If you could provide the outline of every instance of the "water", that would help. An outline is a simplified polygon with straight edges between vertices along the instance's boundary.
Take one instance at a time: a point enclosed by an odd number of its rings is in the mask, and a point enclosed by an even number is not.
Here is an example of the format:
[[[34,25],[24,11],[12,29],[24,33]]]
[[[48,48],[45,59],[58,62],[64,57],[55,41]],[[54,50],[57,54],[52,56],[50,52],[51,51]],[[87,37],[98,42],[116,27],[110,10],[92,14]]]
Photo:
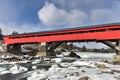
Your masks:
[[[53,63],[48,62],[50,63],[48,64],[45,62],[34,64],[31,63],[33,62],[28,62],[26,63],[17,63],[18,66],[20,66],[28,68],[28,71],[23,72],[15,74],[10,73],[2,74],[0,76],[0,80],[9,80],[7,79],[12,80],[20,80],[21,78],[25,78],[31,75],[31,73],[35,70],[41,69],[41,70],[45,69],[43,70],[48,70],[49,68],[49,66],[50,68],[52,64],[55,64]],[[10,69],[11,68],[12,68],[14,64],[3,64],[1,65],[0,66],[0,73],[3,71],[9,71]],[[37,68],[36,69],[32,69],[32,66],[36,66]]]
[[[11,67],[13,67],[14,64],[0,64],[0,76],[0,80],[28,80],[26,78],[30,76],[31,76],[32,73],[36,70],[46,70],[47,71],[51,65],[56,64],[53,62],[47,61],[41,62],[41,61],[37,63],[32,64],[33,60],[32,62],[22,63],[15,63],[19,66],[20,66],[28,68],[28,71],[23,72],[15,74],[10,73],[2,74],[1,73],[1,72],[5,71],[9,71]],[[114,53],[109,54],[105,53],[107,54],[92,53],[87,53],[89,52],[85,53],[87,52],[83,53],[84,52],[80,53],[76,53],[81,56],[83,60],[87,61],[91,60],[89,61],[100,61],[102,59],[112,60],[112,55],[113,57]],[[33,66],[36,66],[36,69],[32,69]]]

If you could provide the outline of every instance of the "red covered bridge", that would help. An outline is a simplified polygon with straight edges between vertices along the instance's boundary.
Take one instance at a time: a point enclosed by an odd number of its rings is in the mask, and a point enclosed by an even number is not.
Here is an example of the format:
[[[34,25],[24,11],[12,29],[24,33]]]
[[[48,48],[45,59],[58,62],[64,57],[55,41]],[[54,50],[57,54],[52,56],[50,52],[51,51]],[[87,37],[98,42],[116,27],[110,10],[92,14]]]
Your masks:
[[[96,25],[90,26],[83,26],[75,28],[71,28],[58,30],[47,31],[31,33],[20,34],[12,35],[8,35],[4,36],[4,43],[9,45],[15,45],[17,46],[22,44],[31,43],[40,43],[44,42],[50,45],[47,46],[49,47],[51,46],[50,50],[54,51],[52,50],[54,49],[63,42],[67,42],[72,41],[70,42],[77,41],[96,41],[101,42],[109,46],[115,50],[118,54],[120,51],[120,23],[113,23],[111,24]],[[111,42],[116,42],[115,44]],[[54,42],[54,46],[53,44]]]

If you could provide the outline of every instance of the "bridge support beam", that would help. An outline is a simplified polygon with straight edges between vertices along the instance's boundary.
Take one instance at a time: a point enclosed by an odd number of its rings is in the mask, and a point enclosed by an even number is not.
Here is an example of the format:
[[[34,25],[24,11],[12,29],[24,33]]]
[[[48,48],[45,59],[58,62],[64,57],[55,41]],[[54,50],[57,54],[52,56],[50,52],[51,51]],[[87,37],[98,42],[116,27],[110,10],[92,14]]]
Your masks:
[[[50,56],[55,56],[54,50],[63,43],[61,42],[54,42],[50,43],[47,43],[47,47],[46,45],[47,51],[47,55]]]
[[[103,41],[101,42],[107,45],[116,51],[116,55],[113,56],[113,61],[119,63],[120,63],[120,40],[117,40],[114,45],[112,42],[108,41]]]
[[[54,50],[60,45],[63,43],[61,42],[50,42],[46,43],[40,43],[38,46],[38,51],[39,49],[38,55],[47,56],[55,56]]]
[[[116,55],[120,50],[120,49],[117,48],[117,45],[109,41],[101,41],[102,43],[108,46],[116,51]]]

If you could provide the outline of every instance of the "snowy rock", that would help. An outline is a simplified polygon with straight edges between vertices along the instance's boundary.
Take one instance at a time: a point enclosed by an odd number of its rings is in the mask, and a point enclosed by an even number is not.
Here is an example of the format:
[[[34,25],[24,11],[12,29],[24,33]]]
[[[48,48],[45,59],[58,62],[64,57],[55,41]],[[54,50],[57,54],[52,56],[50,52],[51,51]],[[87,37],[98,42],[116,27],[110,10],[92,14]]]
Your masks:
[[[88,80],[90,78],[86,76],[87,77],[82,77],[79,79],[77,80]]]
[[[48,58],[44,58],[44,61],[50,61],[52,59]]]
[[[65,55],[56,55],[56,57],[61,58],[65,57],[63,56]]]
[[[49,71],[53,70],[52,71],[56,69],[57,68],[59,68],[58,65],[52,65],[49,69]]]
[[[97,68],[103,68],[101,69],[108,68],[105,64],[104,64],[97,64]]]
[[[71,70],[79,69],[76,67],[68,67],[68,69],[73,69]]]
[[[29,69],[21,66],[19,66],[15,64],[14,65],[10,70],[10,72],[14,74],[23,72],[28,70]]]
[[[77,61],[73,62],[73,65],[76,66],[85,66],[96,67],[95,62],[89,61],[88,62],[84,61]]]
[[[61,55],[65,56],[63,57],[68,57],[70,53],[64,52],[61,53]]]
[[[55,74],[53,74],[50,78],[49,76],[50,80],[56,79],[60,79],[58,80],[64,79],[64,75],[62,74],[57,74],[59,73]]]
[[[53,61],[56,63],[61,63],[63,61],[62,58],[54,58],[50,60]]]
[[[43,80],[47,78],[48,77],[44,74],[38,73],[39,72],[34,72],[31,76],[26,79],[29,80]]]
[[[0,74],[3,74],[10,73],[10,71],[2,71]]]
[[[74,57],[80,59],[81,57],[74,52],[70,52],[69,57]]]
[[[40,62],[40,60],[35,60],[32,62],[32,64],[36,64]]]
[[[37,69],[37,66],[32,66],[32,69]]]
[[[60,63],[59,66],[65,68],[69,67],[73,64],[69,63]]]
[[[79,77],[77,76],[69,76],[68,75],[67,80],[78,80]]]

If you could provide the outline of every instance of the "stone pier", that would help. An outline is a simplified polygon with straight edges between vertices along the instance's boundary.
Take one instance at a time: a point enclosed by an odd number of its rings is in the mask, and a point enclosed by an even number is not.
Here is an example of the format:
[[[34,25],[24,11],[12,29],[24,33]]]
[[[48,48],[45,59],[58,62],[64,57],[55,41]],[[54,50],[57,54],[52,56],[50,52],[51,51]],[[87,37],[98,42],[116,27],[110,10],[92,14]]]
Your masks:
[[[55,56],[54,50],[60,45],[61,45],[62,42],[52,42],[44,43],[46,42],[42,43],[39,43],[38,47],[38,51],[40,51],[36,54],[38,55],[47,56]]]

